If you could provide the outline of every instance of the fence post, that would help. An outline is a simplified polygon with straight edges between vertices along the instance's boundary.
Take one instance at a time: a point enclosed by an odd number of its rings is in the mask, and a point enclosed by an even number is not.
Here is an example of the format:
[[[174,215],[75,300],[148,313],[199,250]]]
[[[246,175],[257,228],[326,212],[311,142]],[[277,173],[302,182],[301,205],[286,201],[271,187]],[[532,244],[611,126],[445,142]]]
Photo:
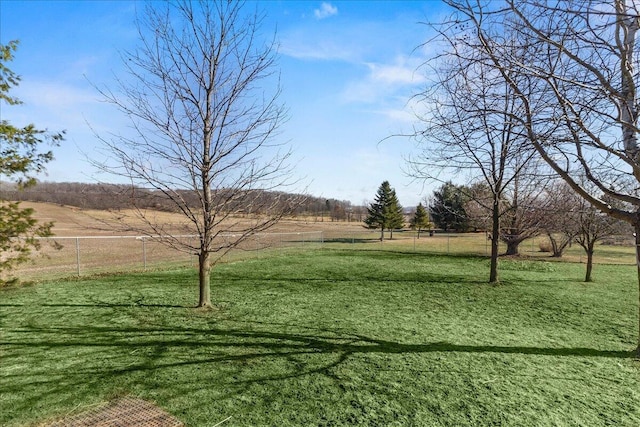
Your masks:
[[[254,234],[255,241],[255,245],[256,251],[255,249],[256,258],[260,258],[260,249],[261,251],[260,245],[259,238],[258,234]]]
[[[76,237],[76,251],[77,271],[77,275],[79,276],[81,275],[80,264],[80,252],[79,237]]]
[[[488,249],[489,243],[488,232],[485,231],[485,256],[487,256],[489,255],[489,251]]]
[[[143,268],[146,272],[147,266],[147,262],[146,245],[146,241],[144,236],[142,236],[141,241],[142,239],[143,258]]]
[[[535,237],[532,237],[532,241],[531,250],[532,256],[534,253],[534,247]]]

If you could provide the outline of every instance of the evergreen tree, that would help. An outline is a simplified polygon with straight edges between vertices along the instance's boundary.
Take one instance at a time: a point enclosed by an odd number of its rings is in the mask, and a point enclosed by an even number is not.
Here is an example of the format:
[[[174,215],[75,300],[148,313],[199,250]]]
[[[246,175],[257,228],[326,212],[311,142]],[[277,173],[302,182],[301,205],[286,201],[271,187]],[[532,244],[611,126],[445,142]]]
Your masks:
[[[420,238],[420,232],[425,229],[430,228],[431,224],[429,220],[429,216],[427,212],[421,202],[416,209],[414,216],[411,220],[410,224],[410,228],[418,231],[417,237]]]
[[[393,239],[393,231],[404,228],[404,220],[403,209],[399,202],[396,194],[395,189],[391,188],[391,195],[389,207],[389,221],[388,228],[390,232],[390,239]]]
[[[403,228],[404,222],[402,211],[402,207],[399,203],[394,189],[390,185],[388,181],[384,181],[379,188],[376,194],[375,201],[371,203],[367,210],[368,214],[364,221],[367,228],[374,229],[380,228],[381,232],[380,241],[384,240],[384,229],[390,230],[390,238],[393,238],[393,230]]]
[[[432,219],[437,226],[445,231],[454,230],[459,232],[466,231],[469,226],[469,220],[464,207],[467,199],[464,195],[464,187],[457,186],[448,181],[435,191],[430,208],[430,214]]]
[[[39,130],[32,124],[19,128],[2,119],[0,123],[0,177],[17,182],[19,189],[34,185],[36,181],[32,175],[42,171],[46,163],[53,159],[51,151],[39,151],[41,144],[46,143],[57,145],[63,138],[63,133],[51,134],[43,130]],[[51,236],[52,223],[39,224],[33,216],[33,209],[21,207],[19,202],[10,202],[0,198],[0,273],[9,270],[18,264],[28,260],[32,249],[40,248],[37,237]],[[0,44],[0,109],[4,103],[9,106],[21,104],[19,100],[9,95],[9,90],[18,85],[20,78],[4,64],[13,60],[13,53],[17,48],[17,41],[12,41],[7,45]]]

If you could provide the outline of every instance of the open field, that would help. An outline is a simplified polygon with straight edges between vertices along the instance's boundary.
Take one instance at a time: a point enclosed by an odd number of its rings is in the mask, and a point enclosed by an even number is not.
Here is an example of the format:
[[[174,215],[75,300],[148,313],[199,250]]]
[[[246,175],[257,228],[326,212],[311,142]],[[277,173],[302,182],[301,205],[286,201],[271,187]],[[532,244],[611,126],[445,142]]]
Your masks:
[[[177,251],[150,239],[134,239],[139,233],[125,231],[112,224],[116,215],[124,218],[126,223],[139,225],[131,212],[124,211],[114,212],[85,210],[43,203],[23,202],[25,206],[32,206],[40,219],[55,222],[54,231],[61,248],[54,248],[50,242],[44,242],[41,252],[35,256],[33,262],[23,265],[16,273],[21,278],[27,280],[44,280],[82,275],[187,267],[196,265],[196,257],[192,254]],[[444,254],[488,255],[490,248],[485,233],[446,234],[439,233],[431,237],[424,233],[419,239],[413,231],[395,232],[393,240],[378,241],[379,231],[366,230],[360,223],[318,221],[319,218],[297,218],[282,221],[268,232],[251,238],[240,247],[224,257],[224,262],[263,257],[292,249],[345,248],[364,250],[392,250]],[[633,246],[598,245],[594,262],[601,264],[635,264]],[[523,257],[560,261],[539,250],[539,243],[547,238],[537,237],[522,243],[520,249]],[[148,212],[167,225],[183,232],[180,215],[163,212]],[[587,261],[583,251],[578,245],[572,245],[561,260],[578,263]],[[598,270],[596,266],[594,273],[597,279]],[[120,239],[114,236],[129,236]]]
[[[133,210],[124,210],[112,211],[83,209],[67,206],[62,206],[48,203],[28,202],[21,202],[22,207],[30,207],[34,209],[36,218],[42,221],[54,221],[53,233],[57,236],[109,236],[127,234],[137,234],[133,232],[122,231],[122,224],[118,223],[117,219],[121,219],[126,224],[139,227],[143,225],[136,215]],[[314,231],[362,230],[360,223],[355,223],[322,221],[318,218],[297,218],[285,219],[273,227],[270,231],[275,232]],[[177,230],[183,233],[185,225],[184,218],[181,214],[157,211],[149,211],[145,214],[160,223],[167,224],[167,228],[173,231]]]
[[[637,335],[637,289],[633,266],[598,266],[602,280],[592,284],[581,283],[583,265],[502,260],[502,285],[492,287],[484,283],[488,260],[471,256],[450,256],[348,247],[303,251],[219,265],[213,276],[213,311],[191,309],[198,299],[194,270],[164,271],[52,282],[0,291],[0,425],[20,426],[73,414],[117,397],[130,396],[152,401],[191,427],[210,426],[231,417],[223,426],[375,426],[566,426],[640,426],[640,363],[631,357]]]

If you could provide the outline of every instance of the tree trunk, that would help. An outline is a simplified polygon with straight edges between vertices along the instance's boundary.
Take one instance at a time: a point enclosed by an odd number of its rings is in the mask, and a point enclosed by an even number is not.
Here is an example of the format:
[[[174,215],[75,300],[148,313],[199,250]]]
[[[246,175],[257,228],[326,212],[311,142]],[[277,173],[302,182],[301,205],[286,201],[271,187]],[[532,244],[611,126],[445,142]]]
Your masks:
[[[547,233],[547,236],[551,245],[552,253],[551,257],[559,257],[562,255],[558,255],[558,250],[557,246],[558,246],[556,241],[552,234],[553,233]]]
[[[634,225],[635,233],[636,255],[636,261],[638,277],[638,289],[639,293],[638,298],[638,339],[636,351],[636,357],[640,359],[640,213]]]
[[[547,233],[547,235],[551,244],[552,248],[552,253],[551,257],[558,258],[562,257],[564,249],[566,245],[563,245],[564,242],[560,241],[560,242],[551,234],[553,233]]]
[[[393,238],[393,228],[391,228],[390,231],[390,240],[394,239]]]
[[[380,241],[383,241],[384,239],[384,229],[385,228],[381,227],[381,232]]]
[[[519,255],[519,247],[520,241],[508,241],[507,244],[507,249],[505,255]]]
[[[490,274],[489,283],[498,283],[498,267],[499,245],[499,239],[498,239],[500,228],[500,221],[498,200],[496,198],[493,203],[492,216],[492,223],[491,246]]]
[[[211,307],[210,288],[210,273],[211,269],[210,262],[210,256],[209,252],[205,251],[201,251],[199,255],[199,300],[198,307]]]
[[[586,269],[585,282],[591,282],[592,280],[592,276],[591,276],[593,264],[593,255],[594,251],[592,249],[587,251],[587,260]]]

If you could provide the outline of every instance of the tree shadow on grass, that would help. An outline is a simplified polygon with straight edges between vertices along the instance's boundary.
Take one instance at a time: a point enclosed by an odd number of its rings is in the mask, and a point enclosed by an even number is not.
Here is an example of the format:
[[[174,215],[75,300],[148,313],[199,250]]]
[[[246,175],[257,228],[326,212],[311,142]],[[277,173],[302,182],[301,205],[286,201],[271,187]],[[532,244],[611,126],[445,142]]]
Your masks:
[[[56,303],[48,303],[36,304],[40,307],[52,307],[75,308],[73,307],[82,308],[118,308],[137,307],[160,308],[170,308],[191,309],[195,306],[183,305],[161,304],[153,304],[141,302],[136,302],[129,304],[125,304],[101,302],[97,302],[95,303],[83,303],[85,304],[73,303],[62,304]],[[33,305],[23,303],[21,304],[8,304],[0,303],[0,307],[29,307]]]
[[[402,343],[339,330],[323,329],[284,324],[253,322],[232,322],[235,327],[125,326],[23,327],[5,330],[0,342],[4,369],[0,368],[3,379],[0,394],[25,396],[17,405],[23,405],[25,410],[39,401],[54,401],[60,396],[71,395],[77,389],[113,391],[117,387],[136,387],[170,396],[176,393],[189,393],[206,386],[226,398],[248,393],[251,385],[319,375],[341,381],[334,369],[360,355],[410,355],[436,353],[453,354],[513,354],[526,356],[632,358],[634,352],[580,347],[548,347],[457,344],[449,342]],[[13,367],[29,361],[35,366],[52,357],[66,362],[53,361],[45,374]],[[190,378],[195,373],[205,373],[206,381]],[[159,378],[170,377],[170,382],[160,382]]]
[[[424,343],[403,343],[321,328],[314,333],[297,333],[214,328],[206,329],[182,327],[154,327],[145,328],[88,326],[84,327],[28,327],[15,330],[5,329],[15,340],[0,340],[0,346],[17,349],[42,348],[52,349],[70,347],[99,347],[112,348],[125,347],[129,349],[161,346],[165,348],[189,349],[198,348],[218,349],[221,354],[210,361],[219,361],[310,353],[321,354],[414,354],[438,352],[449,353],[491,353],[574,357],[634,358],[634,351],[602,350],[584,347],[548,347],[481,345],[462,345],[443,341]],[[230,348],[259,350],[226,357],[222,350]],[[187,365],[201,362],[189,360],[159,366]],[[286,329],[286,325],[276,325],[276,328]],[[292,328],[297,326],[287,325]]]
[[[324,238],[323,243],[355,244],[374,243],[380,244],[380,238],[367,238],[345,237],[341,237],[339,238]]]

